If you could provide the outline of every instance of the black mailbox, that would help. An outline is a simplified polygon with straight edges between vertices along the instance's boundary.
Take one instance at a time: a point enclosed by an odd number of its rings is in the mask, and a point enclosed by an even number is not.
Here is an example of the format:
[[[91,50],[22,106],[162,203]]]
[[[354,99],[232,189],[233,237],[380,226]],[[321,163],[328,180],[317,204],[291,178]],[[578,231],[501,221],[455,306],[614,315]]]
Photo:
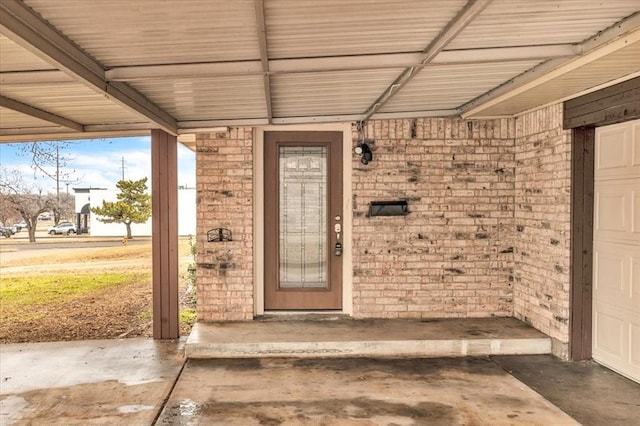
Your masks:
[[[380,216],[404,216],[409,213],[408,208],[408,203],[404,200],[398,200],[394,201],[374,201],[369,203],[369,217]]]

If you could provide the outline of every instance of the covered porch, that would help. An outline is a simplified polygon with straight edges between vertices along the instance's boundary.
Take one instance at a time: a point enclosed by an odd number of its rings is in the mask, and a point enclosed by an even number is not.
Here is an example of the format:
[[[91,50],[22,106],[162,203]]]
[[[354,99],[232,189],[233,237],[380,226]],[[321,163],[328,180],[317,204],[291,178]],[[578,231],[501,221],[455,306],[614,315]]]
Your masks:
[[[340,312],[385,330],[383,319],[398,319],[391,328],[413,321],[424,332],[440,318],[469,318],[456,337],[475,352],[474,344],[495,348],[504,331],[518,335],[522,323],[493,334],[493,326],[472,327],[495,316],[523,322],[551,337],[543,346],[563,358],[591,358],[592,224],[595,127],[640,118],[640,12],[637,1],[523,1],[511,0],[292,2],[278,0],[165,2],[131,1],[126,3],[29,0],[0,1],[0,138],[1,142],[149,135],[152,140],[154,338],[178,338],[176,144],[182,142],[196,151],[198,166],[198,311],[201,321],[249,321],[268,313],[263,284],[270,249],[265,240],[265,137],[270,132],[339,132],[343,156],[340,184],[344,192],[340,214],[342,240]],[[403,217],[373,218],[366,215],[372,201],[406,200],[411,213]],[[191,342],[222,338],[216,332],[231,325],[199,324]],[[374,158],[368,166],[354,150],[369,140]],[[233,237],[213,245],[206,232],[226,228]],[[251,324],[257,329],[286,327],[285,322]],[[634,242],[638,231],[624,230]],[[463,343],[452,351],[464,354]]]

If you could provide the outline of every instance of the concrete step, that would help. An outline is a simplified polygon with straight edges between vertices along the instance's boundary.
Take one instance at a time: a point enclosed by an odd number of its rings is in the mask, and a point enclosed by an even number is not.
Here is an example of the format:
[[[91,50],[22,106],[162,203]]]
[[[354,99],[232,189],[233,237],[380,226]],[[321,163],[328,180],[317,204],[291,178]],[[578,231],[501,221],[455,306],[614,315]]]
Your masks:
[[[185,345],[185,354],[189,358],[329,357],[437,357],[546,354],[551,352],[551,338],[514,318],[433,319],[415,320],[391,320],[373,319],[357,320],[345,317],[331,316],[294,317],[278,316],[250,322],[196,323]]]

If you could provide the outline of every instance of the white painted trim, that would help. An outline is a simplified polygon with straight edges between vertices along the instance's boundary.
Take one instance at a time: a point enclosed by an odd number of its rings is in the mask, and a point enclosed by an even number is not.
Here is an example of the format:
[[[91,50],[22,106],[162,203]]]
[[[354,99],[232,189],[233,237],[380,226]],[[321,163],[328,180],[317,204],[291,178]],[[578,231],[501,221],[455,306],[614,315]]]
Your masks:
[[[343,123],[343,208],[343,225],[344,229],[343,242],[344,247],[343,256],[343,314],[353,315],[353,265],[353,213],[352,202],[353,198],[352,173],[353,140],[351,123]]]
[[[537,66],[491,91],[483,95],[461,107],[462,118],[479,118],[482,112],[500,103],[569,73],[628,46],[640,40],[640,28],[616,40],[593,49],[582,55],[568,60],[563,58],[554,59]],[[560,102],[557,100],[552,103]]]
[[[352,229],[353,225],[352,214],[352,136],[351,123],[326,123],[319,124],[287,125],[289,126],[270,125],[255,128],[254,137],[253,171],[254,175],[254,225],[253,229],[254,283],[254,311],[256,316],[264,315],[264,215],[264,131],[339,131],[343,133],[343,250],[343,277],[342,314],[353,315],[353,286]]]
[[[253,180],[254,184],[253,211],[253,252],[254,274],[254,312],[256,317],[264,314],[264,131],[256,128],[254,132],[253,167]]]
[[[396,119],[415,118],[419,118],[438,117],[438,118],[459,116],[460,111],[457,109],[444,109],[440,110],[429,110],[417,111],[395,112],[380,112],[375,114],[370,117],[371,120]]]
[[[595,92],[615,85],[632,79],[640,76],[640,71],[621,77],[617,79],[611,80],[604,83],[576,93],[542,105],[536,106],[527,110],[518,113],[513,115],[514,117],[518,117],[546,107],[550,106],[583,96],[587,94]],[[482,117],[474,117],[474,119],[485,119]]]

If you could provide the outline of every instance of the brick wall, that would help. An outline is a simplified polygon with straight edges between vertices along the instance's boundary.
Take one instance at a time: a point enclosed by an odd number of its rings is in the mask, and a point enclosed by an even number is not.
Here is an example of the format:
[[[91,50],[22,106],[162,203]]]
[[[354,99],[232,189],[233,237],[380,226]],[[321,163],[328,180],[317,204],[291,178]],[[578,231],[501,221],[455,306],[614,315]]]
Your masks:
[[[467,122],[453,119],[418,119],[414,120],[381,120],[368,123],[367,137],[376,140],[372,145],[374,160],[368,165],[362,165],[356,155],[353,163],[353,202],[354,212],[353,245],[353,300],[355,317],[415,318],[434,317],[507,316],[513,315],[513,252],[512,239],[514,204],[514,144],[515,128],[513,120],[503,120]],[[410,215],[402,217],[367,217],[369,201],[408,199]],[[354,133],[354,145],[359,136]]]
[[[353,155],[353,305],[355,317],[417,318],[437,317],[515,316],[555,338],[556,353],[562,354],[568,340],[570,153],[570,134],[561,129],[561,106],[553,106],[513,119],[468,122],[455,119],[379,120],[367,123],[366,137],[372,138],[373,162],[365,166]],[[200,321],[253,319],[253,200],[252,129],[240,128],[221,133],[199,134],[197,140],[198,240],[198,312]],[[403,217],[367,217],[369,201],[408,200],[410,214]],[[206,243],[206,231],[217,226],[231,228],[234,242]],[[354,127],[354,145],[360,140]]]
[[[227,132],[198,134],[196,138],[197,207],[197,307],[199,320],[204,321],[229,320],[248,320],[253,318],[253,169],[252,130],[248,128],[234,128]],[[207,231],[218,226],[232,230],[233,242],[207,242]]]
[[[515,272],[514,296],[515,302],[514,315],[554,338],[554,353],[566,358],[569,312],[570,218],[571,134],[562,129],[562,104],[541,109],[517,118],[515,155],[516,165],[515,188],[515,217],[514,250]]]

